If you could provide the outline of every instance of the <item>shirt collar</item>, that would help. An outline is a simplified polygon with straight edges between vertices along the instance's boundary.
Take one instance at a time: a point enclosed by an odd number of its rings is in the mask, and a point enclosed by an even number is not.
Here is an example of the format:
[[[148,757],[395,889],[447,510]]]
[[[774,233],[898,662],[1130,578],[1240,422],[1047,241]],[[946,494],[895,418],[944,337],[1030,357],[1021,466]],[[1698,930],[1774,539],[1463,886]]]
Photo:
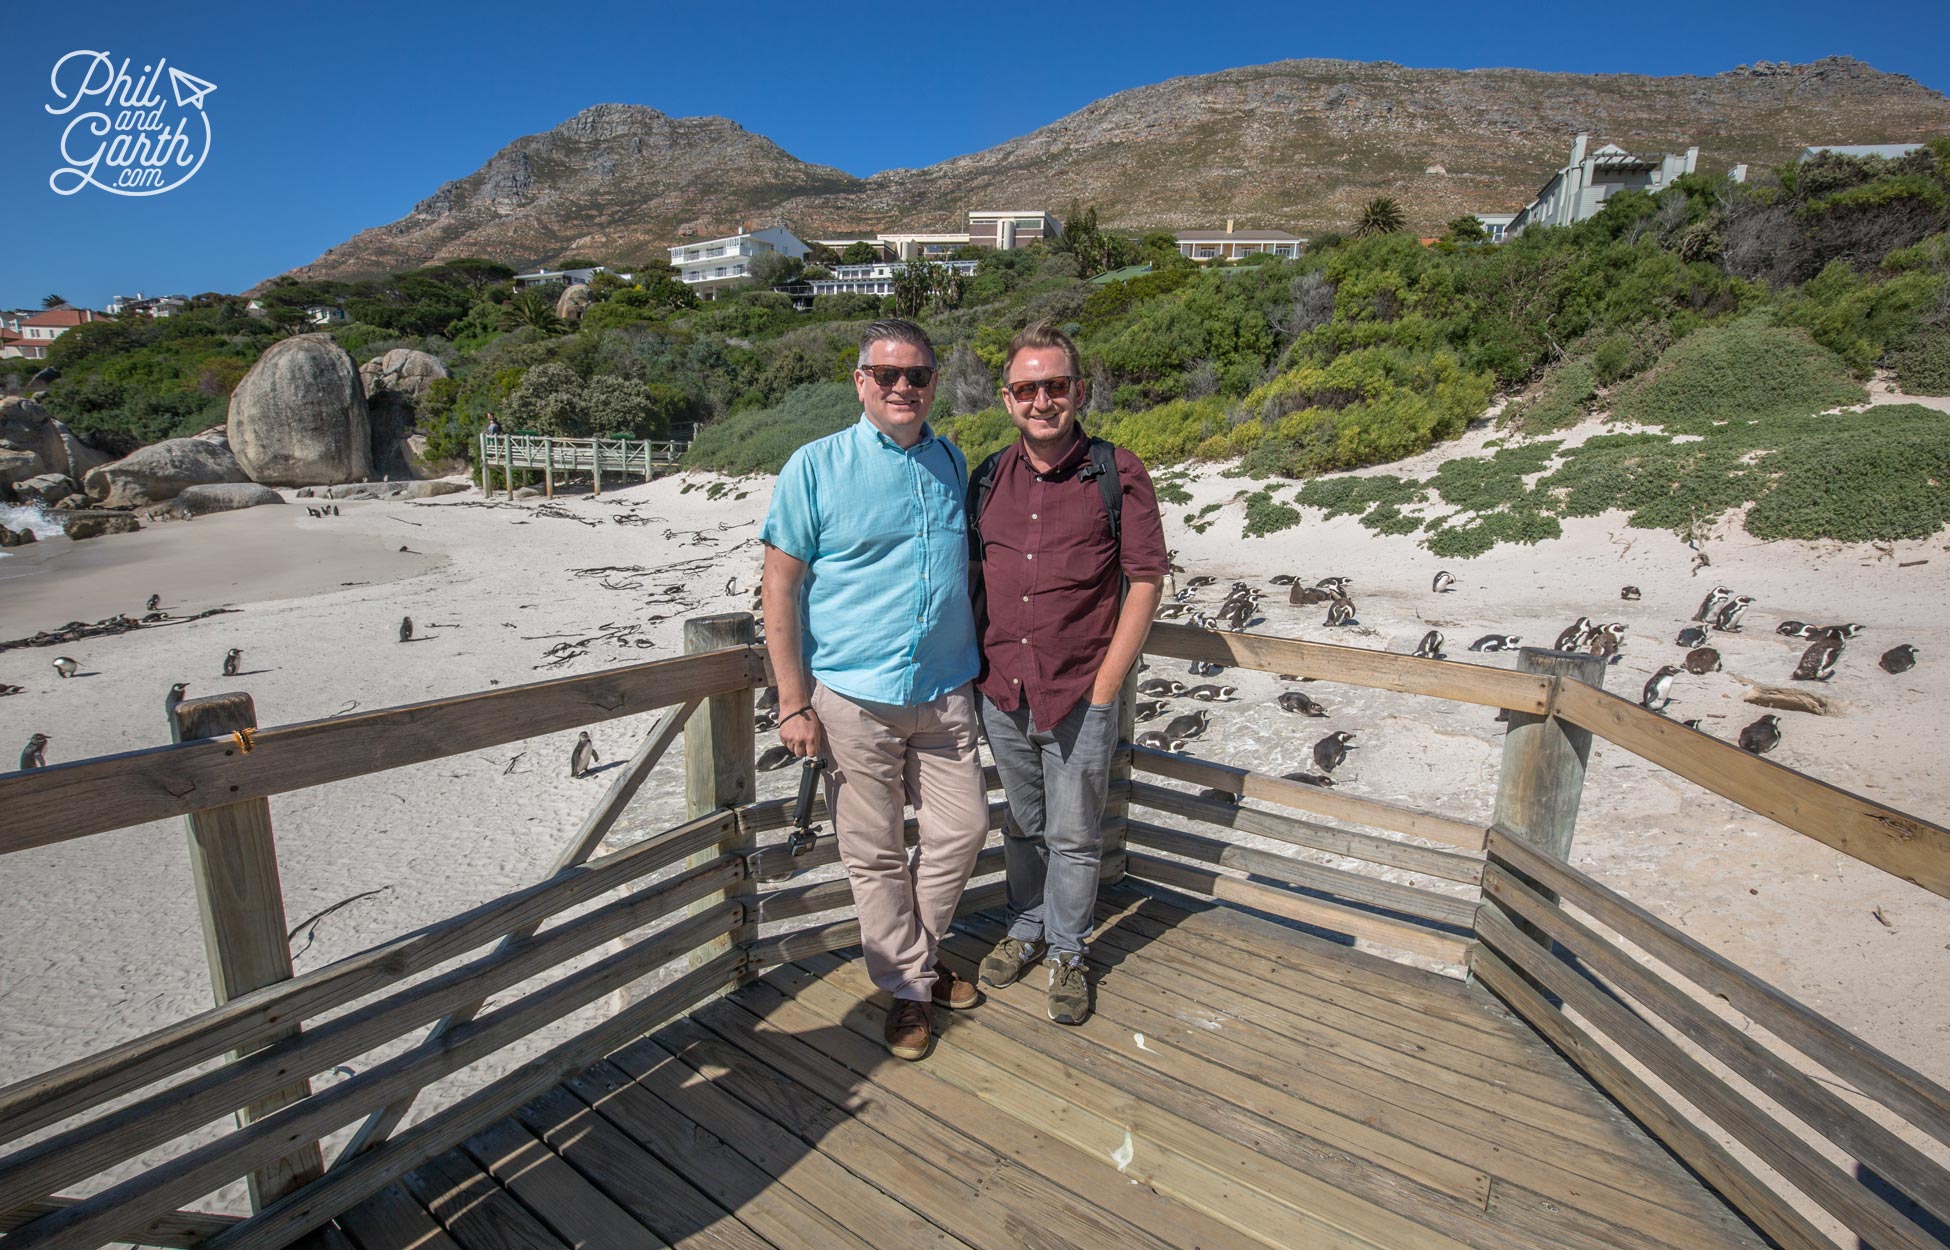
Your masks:
[[[1088,455],[1089,439],[1079,424],[1072,424],[1072,442],[1046,476],[1053,478],[1063,477],[1081,465]],[[1019,438],[1014,447],[1018,458],[1025,469],[1033,475],[1039,473],[1029,459],[1023,441]]]
[[[903,448],[870,420],[864,410],[855,426],[862,436],[873,439],[886,448],[905,454],[916,454],[933,441],[935,437],[930,424],[924,421],[921,427],[921,435],[912,448]]]

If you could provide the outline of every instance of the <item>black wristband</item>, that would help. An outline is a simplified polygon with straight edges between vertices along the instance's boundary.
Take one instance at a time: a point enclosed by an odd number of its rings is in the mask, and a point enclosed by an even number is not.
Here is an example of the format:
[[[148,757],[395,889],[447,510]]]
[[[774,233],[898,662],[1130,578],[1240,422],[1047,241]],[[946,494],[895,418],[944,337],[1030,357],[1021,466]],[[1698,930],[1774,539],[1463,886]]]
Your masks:
[[[782,718],[778,722],[778,726],[782,727],[787,722],[800,716],[809,714],[814,712],[814,708],[810,704]]]

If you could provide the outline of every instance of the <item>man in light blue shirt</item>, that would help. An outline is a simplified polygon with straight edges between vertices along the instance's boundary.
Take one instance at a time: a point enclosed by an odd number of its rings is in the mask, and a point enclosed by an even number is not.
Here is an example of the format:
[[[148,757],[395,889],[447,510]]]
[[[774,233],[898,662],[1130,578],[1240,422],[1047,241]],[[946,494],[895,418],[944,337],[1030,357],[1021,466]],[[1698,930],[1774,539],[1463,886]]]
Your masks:
[[[924,1057],[933,1034],[929,1003],[956,1009],[977,1005],[977,989],[938,960],[938,952],[987,831],[987,800],[976,750],[979,730],[972,685],[980,666],[967,584],[966,463],[957,447],[934,436],[925,419],[935,391],[935,354],[925,332],[909,321],[885,320],[866,327],[854,379],[864,412],[858,424],[798,449],[781,472],[762,534],[767,646],[778,683],[780,739],[794,755],[825,757],[829,808],[859,915],[867,969],[875,984],[895,997],[884,1028],[889,1050],[904,1060]],[[903,839],[903,807],[910,801],[916,810],[920,844],[910,856]]]

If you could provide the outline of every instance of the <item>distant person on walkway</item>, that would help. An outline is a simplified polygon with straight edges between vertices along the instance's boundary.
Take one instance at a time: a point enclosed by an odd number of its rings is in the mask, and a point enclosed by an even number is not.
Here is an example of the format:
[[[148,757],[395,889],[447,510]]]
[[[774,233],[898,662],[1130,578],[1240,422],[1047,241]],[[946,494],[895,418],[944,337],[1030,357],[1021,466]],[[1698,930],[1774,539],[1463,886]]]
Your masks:
[[[486,432],[489,437],[498,437],[501,433],[501,428],[494,414],[489,412]]]
[[[1040,956],[1048,972],[1047,1016],[1072,1026],[1086,1020],[1092,1007],[1084,960],[1097,895],[1109,764],[1118,739],[1120,689],[1141,652],[1161,596],[1168,560],[1153,484],[1137,455],[1087,434],[1078,423],[1087,388],[1076,345],[1061,330],[1040,322],[1015,335],[1004,362],[1004,404],[1021,438],[976,468],[969,492],[982,657],[981,716],[1010,807],[1004,833],[1009,930],[980,966],[980,979],[997,988],[1018,980]]]
[[[979,666],[967,583],[966,464],[957,447],[935,436],[925,420],[935,394],[936,358],[925,331],[905,320],[883,320],[866,327],[853,379],[864,411],[858,424],[796,450],[780,474],[764,527],[763,599],[768,650],[777,676],[780,742],[795,755],[826,758],[829,807],[859,916],[867,970],[875,984],[895,997],[884,1031],[891,1054],[909,1060],[926,1055],[932,1034],[929,1003],[957,1009],[976,1005],[978,991],[939,960],[938,953],[987,830],[987,798],[976,748],[979,734],[972,682]],[[910,855],[903,839],[903,801],[916,808],[920,846]]]

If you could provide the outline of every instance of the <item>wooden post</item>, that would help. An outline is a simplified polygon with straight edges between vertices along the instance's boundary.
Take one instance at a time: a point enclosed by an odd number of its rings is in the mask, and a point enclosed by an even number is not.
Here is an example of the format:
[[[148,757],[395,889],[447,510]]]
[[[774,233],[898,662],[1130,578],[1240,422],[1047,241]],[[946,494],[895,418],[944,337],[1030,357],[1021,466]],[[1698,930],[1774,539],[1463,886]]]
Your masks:
[[[652,443],[648,440],[643,440],[644,470],[644,482],[649,484],[653,479]]]
[[[508,498],[512,500],[514,495],[512,441],[512,434],[503,434],[504,467],[504,486]]]
[[[1552,715],[1509,710],[1492,823],[1560,862],[1568,862],[1592,741],[1591,732]],[[1527,647],[1519,649],[1518,671],[1551,677],[1556,682],[1581,681],[1601,689],[1607,665],[1605,657]],[[1511,917],[1523,931],[1549,948],[1552,939],[1516,916]],[[1548,700],[1553,708],[1557,699],[1554,688]]]
[[[545,479],[545,493],[548,498],[553,498],[553,487],[552,438],[545,436],[543,439]]]
[[[215,1000],[219,1006],[240,995],[293,977],[287,928],[268,800],[258,798],[199,811],[186,817],[191,868]],[[257,725],[252,698],[247,693],[231,693],[184,701],[175,708],[174,736],[183,741],[251,732]],[[310,1141],[248,1178],[252,1209],[257,1211],[324,1174],[320,1144]],[[236,1114],[240,1127],[310,1095],[308,1080],[301,1079],[254,1102]],[[295,1023],[283,1037],[300,1032]]]
[[[600,438],[592,438],[591,442],[592,456],[592,494],[600,497],[602,483]],[[688,635],[688,621],[687,623],[687,637]]]
[[[1134,662],[1120,689],[1118,700],[1118,742],[1108,778],[1108,794],[1102,822],[1102,860],[1108,862],[1125,852],[1130,795],[1133,771],[1129,750],[1135,735],[1135,709],[1138,668]],[[1103,881],[1112,884],[1122,880],[1125,874],[1121,867]]]
[[[752,802],[755,794],[755,717],[752,690],[743,688],[709,698],[689,719],[684,732],[687,819]],[[684,626],[684,646],[687,654],[755,644],[755,619],[750,613],[730,613],[686,619]],[[729,935],[691,953],[689,967],[700,967],[735,946],[745,946],[756,940],[756,921],[748,903],[756,888],[748,877],[732,890],[697,901],[692,913],[713,907],[727,898],[746,897],[748,905],[746,924]],[[749,858],[756,850],[756,835],[739,829],[714,848],[690,857],[688,866],[698,866],[731,849]]]

